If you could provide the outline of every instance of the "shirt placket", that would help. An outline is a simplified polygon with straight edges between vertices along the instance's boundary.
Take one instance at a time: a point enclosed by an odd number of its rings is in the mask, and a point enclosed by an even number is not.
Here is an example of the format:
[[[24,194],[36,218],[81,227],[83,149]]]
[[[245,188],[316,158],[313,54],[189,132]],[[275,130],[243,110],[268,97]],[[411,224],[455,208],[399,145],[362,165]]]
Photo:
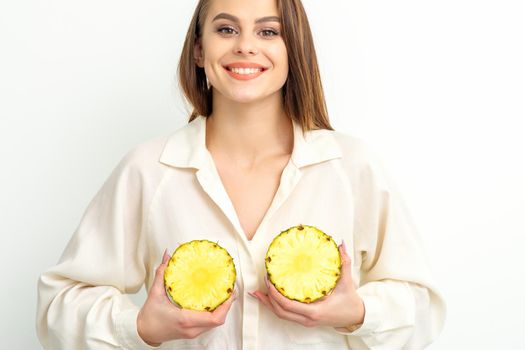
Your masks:
[[[264,234],[266,224],[290,194],[299,181],[302,173],[291,160],[283,171],[278,189],[252,240],[248,241],[241,226],[233,205],[223,185],[210,154],[207,164],[196,173],[197,178],[203,189],[218,206],[230,222],[235,230],[240,262],[240,266],[243,292],[242,350],[256,350],[258,341],[259,315],[259,301],[248,295],[247,291],[254,291],[259,289],[260,284],[264,277],[258,274],[257,264],[262,263],[258,258],[263,250],[268,247],[259,246],[266,241],[259,238]]]

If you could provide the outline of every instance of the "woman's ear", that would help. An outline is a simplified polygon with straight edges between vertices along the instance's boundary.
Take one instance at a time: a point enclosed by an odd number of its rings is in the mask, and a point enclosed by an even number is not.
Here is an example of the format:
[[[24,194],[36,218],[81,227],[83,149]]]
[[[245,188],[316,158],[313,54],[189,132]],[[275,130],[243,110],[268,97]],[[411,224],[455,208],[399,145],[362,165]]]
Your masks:
[[[198,67],[203,68],[204,66],[204,62],[203,51],[200,39],[196,39],[194,46],[194,55],[195,63],[196,63]]]

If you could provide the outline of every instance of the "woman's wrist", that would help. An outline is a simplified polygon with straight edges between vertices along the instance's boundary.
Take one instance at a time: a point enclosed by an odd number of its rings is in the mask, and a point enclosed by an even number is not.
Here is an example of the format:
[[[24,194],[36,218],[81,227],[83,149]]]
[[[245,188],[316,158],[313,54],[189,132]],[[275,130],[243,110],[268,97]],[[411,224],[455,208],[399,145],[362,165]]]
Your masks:
[[[343,325],[335,327],[336,330],[342,332],[353,332],[360,328],[364,322],[365,312],[364,302],[356,292],[355,297],[352,301],[348,303],[348,311],[349,319],[347,319]]]
[[[144,324],[142,315],[141,310],[140,310],[137,316],[137,332],[142,340],[147,344],[153,347],[157,347],[161,345],[162,343],[153,342],[148,339],[148,335],[146,334],[145,333]]]
[[[354,318],[350,323],[350,324],[345,326],[344,328],[351,332],[353,332],[360,328],[364,322],[365,312],[364,302],[360,296],[356,294],[356,297],[355,302],[353,308]]]

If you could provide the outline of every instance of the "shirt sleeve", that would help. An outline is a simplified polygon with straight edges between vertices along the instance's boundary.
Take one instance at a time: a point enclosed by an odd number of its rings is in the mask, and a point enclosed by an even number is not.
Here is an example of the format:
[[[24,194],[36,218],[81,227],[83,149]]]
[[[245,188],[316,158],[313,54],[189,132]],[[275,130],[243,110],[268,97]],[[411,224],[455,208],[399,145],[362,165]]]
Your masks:
[[[361,255],[360,280],[357,292],[363,300],[365,308],[364,324],[354,332],[346,332],[339,328],[335,330],[342,334],[348,334],[350,347],[374,349],[406,349],[421,350],[439,335],[444,323],[446,308],[443,298],[435,285],[418,231],[393,181],[387,174],[377,154],[369,152],[365,162],[356,168],[352,183],[355,206],[354,237],[354,254]]]
[[[145,180],[143,174],[131,163],[131,151],[119,164],[87,207],[79,225],[57,264],[41,275],[38,282],[38,300],[36,326],[39,339],[45,349],[155,349],[142,341],[137,332],[136,319],[139,310],[126,293],[136,293],[143,285],[146,273],[146,257],[147,251],[144,238],[142,234],[145,220],[145,211],[143,184]]]

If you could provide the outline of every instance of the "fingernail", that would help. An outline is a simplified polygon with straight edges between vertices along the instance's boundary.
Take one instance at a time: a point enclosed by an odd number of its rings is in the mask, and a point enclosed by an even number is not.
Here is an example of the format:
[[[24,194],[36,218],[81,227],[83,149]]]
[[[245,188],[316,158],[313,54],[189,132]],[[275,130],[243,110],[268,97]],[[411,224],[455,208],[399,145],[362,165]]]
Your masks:
[[[346,245],[344,239],[342,241],[342,246],[345,253],[347,253],[347,250]]]
[[[250,292],[248,292],[249,295],[256,299],[258,299],[258,297],[254,294]]]
[[[164,252],[162,260],[162,264],[168,263],[167,262],[170,258],[169,253],[168,255],[168,250],[167,248]]]

